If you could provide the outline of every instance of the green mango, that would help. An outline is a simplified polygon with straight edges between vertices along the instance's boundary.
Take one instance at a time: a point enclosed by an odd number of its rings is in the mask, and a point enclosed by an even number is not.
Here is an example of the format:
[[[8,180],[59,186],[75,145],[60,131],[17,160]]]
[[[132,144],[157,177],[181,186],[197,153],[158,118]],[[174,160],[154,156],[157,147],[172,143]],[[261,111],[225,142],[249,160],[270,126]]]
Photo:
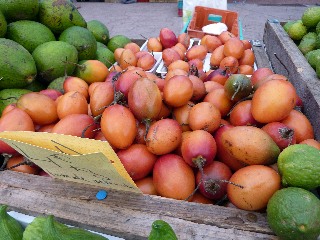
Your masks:
[[[7,210],[7,206],[5,205],[0,205],[0,239],[3,240],[21,240],[23,235],[23,229],[20,223],[15,219],[8,214],[6,210]]]
[[[56,39],[54,35],[50,29],[44,25],[40,23],[35,21],[25,20],[21,20],[8,24],[7,29],[6,38],[10,39],[20,44],[25,48],[32,54],[32,53],[35,48],[43,43],[51,41],[55,41]]]
[[[31,90],[25,89],[4,89],[0,90],[0,116],[1,116],[4,109],[9,105],[17,102],[17,101],[20,97],[21,96],[27,93],[31,92]]]
[[[7,31],[7,22],[2,12],[1,11],[0,9],[0,36],[1,38],[4,37]]]
[[[1,55],[0,68],[0,89],[15,88],[23,88],[33,82],[37,74],[36,64],[32,56],[23,46],[16,42],[12,40],[4,38],[0,38],[0,51]]]
[[[0,0],[0,9],[5,17],[8,23],[13,22],[20,20],[36,20],[39,9],[39,1],[37,0]]]
[[[77,9],[73,3],[69,0],[39,0],[39,11],[38,15],[39,17],[39,22],[45,25],[55,34],[60,34],[66,29],[72,26],[77,26],[86,27],[87,25],[86,21]]]
[[[69,227],[55,220],[53,215],[49,215],[47,216],[38,216],[28,225],[23,233],[23,240],[55,240],[59,239],[68,240],[109,240],[102,236],[88,231],[80,228],[73,227]]]

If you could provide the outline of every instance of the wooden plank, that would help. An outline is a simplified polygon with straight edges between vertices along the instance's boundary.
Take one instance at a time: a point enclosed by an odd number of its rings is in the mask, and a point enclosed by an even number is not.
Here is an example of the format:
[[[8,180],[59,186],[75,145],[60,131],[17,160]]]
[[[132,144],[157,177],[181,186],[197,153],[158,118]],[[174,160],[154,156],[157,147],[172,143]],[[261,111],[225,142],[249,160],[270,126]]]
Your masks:
[[[108,190],[108,197],[102,201],[96,200],[95,195],[99,189],[93,186],[69,182],[51,178],[18,173],[10,171],[5,171],[0,174],[0,204],[6,204],[16,211],[32,215],[47,214],[52,214],[65,223],[104,233],[129,239],[146,239],[149,233],[152,222],[157,219],[167,220],[174,228],[180,239],[277,239],[269,228],[264,214],[244,211],[237,209],[211,205],[192,203],[170,199],[154,196],[129,193]]]
[[[265,50],[265,46],[262,40],[251,40],[252,48],[253,51],[255,56],[255,63],[258,69],[259,68],[271,68],[272,70],[272,67],[267,54]]]
[[[303,111],[310,121],[314,129],[316,139],[320,141],[320,127],[319,123],[320,115],[320,89],[319,78],[317,78],[316,73],[299,50],[295,44],[284,30],[280,23],[276,23],[267,21],[265,27],[263,41],[266,47],[266,51],[275,72],[287,76],[289,80],[295,87],[299,96],[305,104]]]

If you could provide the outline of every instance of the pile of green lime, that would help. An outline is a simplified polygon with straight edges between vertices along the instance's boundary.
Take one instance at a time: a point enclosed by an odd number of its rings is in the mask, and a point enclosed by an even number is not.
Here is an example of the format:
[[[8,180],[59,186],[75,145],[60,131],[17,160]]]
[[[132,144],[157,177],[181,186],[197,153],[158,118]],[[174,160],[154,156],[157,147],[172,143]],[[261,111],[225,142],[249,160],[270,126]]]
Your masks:
[[[320,234],[320,199],[314,194],[320,185],[320,150],[306,144],[294,144],[286,148],[279,154],[277,164],[284,188],[276,192],[270,199],[267,206],[267,219],[271,228],[280,239],[289,240],[304,239],[313,240],[317,240]]]
[[[300,19],[293,21],[289,21],[283,26],[284,30],[288,33],[289,37],[296,43],[299,49],[306,58],[309,63],[316,72],[318,77],[320,78],[320,6],[313,6],[306,9],[303,13]]]

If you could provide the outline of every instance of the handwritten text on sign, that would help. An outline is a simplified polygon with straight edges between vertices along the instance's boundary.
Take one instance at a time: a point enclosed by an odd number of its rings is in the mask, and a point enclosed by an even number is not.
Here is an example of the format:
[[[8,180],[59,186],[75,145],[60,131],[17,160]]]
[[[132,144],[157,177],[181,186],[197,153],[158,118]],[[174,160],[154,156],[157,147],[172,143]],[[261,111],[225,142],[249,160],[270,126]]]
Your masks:
[[[123,166],[118,158],[114,156],[113,151],[109,145],[107,147],[104,142],[99,141],[55,134],[27,132],[2,132],[0,135],[1,140],[2,140],[14,148],[20,153],[36,164],[52,176],[60,179],[106,187],[119,190],[123,190],[137,192],[141,192],[136,186],[125,170],[120,168],[119,171],[115,166],[115,162],[119,160],[117,167]],[[62,149],[68,149],[69,152],[78,153],[77,155],[66,154]],[[103,143],[103,152],[92,152],[101,148]],[[93,147],[89,148],[91,152],[88,152],[88,144]],[[83,153],[83,147],[87,152]],[[57,148],[61,151],[52,150]],[[108,156],[109,154],[112,158],[112,161]],[[34,145],[37,139],[38,144]],[[69,142],[73,140],[72,144]]]

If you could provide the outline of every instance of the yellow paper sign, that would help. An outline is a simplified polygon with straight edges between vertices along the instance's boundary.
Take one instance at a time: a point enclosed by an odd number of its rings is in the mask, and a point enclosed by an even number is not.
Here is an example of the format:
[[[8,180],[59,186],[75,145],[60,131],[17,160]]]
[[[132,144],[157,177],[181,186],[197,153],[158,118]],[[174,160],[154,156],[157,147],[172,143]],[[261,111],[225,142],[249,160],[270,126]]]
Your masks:
[[[116,154],[108,143],[108,142],[59,134],[41,132],[9,131],[0,133],[0,139],[8,144],[36,164],[53,177],[66,180],[106,187],[119,190],[123,190],[137,192],[141,193],[127,172]]]

